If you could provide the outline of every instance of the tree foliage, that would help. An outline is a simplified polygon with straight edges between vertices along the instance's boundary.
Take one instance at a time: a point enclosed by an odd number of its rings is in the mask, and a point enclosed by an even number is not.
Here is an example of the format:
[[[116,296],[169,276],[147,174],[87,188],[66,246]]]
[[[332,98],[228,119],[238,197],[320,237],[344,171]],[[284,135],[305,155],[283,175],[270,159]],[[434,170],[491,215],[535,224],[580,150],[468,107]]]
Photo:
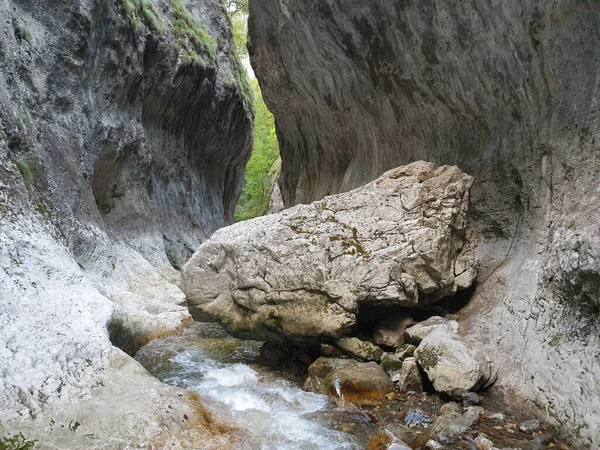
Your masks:
[[[254,100],[256,109],[253,150],[251,158],[246,168],[243,190],[235,212],[235,220],[240,221],[256,217],[264,214],[277,176],[277,168],[280,164],[279,157],[279,148],[275,128],[273,116],[267,108],[263,100],[257,80],[253,79],[251,83],[254,94]]]

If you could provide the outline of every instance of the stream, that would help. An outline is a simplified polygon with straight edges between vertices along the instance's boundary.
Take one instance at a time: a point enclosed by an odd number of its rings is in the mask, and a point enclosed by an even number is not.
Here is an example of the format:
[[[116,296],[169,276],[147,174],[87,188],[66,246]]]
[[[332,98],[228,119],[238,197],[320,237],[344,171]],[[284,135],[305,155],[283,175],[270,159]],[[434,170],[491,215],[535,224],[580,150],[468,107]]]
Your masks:
[[[326,396],[303,391],[290,374],[265,368],[258,364],[260,342],[239,340],[230,336],[216,324],[194,324],[182,335],[154,341],[142,348],[135,357],[148,371],[165,383],[195,391],[201,395],[212,399],[223,413],[231,416],[238,426],[250,436],[252,442],[258,442],[261,450],[326,450],[361,450],[373,429],[368,415],[359,410],[343,410],[330,403]],[[349,423],[353,424],[353,433],[339,431]]]
[[[146,345],[137,353],[136,358],[149,372],[165,383],[197,392],[205,401],[205,407],[218,418],[226,418],[226,422],[233,422],[247,438],[244,450],[362,450],[374,435],[383,428],[389,429],[408,442],[416,438],[439,414],[440,408],[448,402],[432,392],[398,394],[377,406],[359,408],[347,403],[342,409],[330,402],[326,396],[303,391],[300,386],[305,377],[289,367],[279,370],[259,364],[261,342],[237,340],[226,333],[219,325],[194,323],[182,335],[156,340]],[[552,427],[542,423],[542,431],[535,433],[519,431],[519,422],[528,418],[507,408],[505,403],[486,392],[483,405],[487,409],[476,426],[472,426],[460,439],[444,443],[445,450],[465,449],[476,450],[475,439],[481,431],[491,438],[498,448],[537,450],[546,448],[542,443],[552,443],[549,448],[571,449],[555,439]]]

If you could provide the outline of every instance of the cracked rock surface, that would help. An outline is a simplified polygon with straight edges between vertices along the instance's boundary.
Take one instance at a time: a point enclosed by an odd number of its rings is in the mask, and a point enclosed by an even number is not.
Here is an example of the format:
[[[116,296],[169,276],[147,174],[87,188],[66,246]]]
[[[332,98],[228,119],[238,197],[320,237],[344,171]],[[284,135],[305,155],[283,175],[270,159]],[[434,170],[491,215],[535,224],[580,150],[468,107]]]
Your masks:
[[[387,172],[372,183],[347,193],[329,197],[309,205],[300,205],[279,213],[236,224],[218,231],[202,245],[183,269],[182,280],[192,317],[201,321],[219,320],[235,337],[270,341],[277,343],[315,344],[324,338],[335,339],[350,334],[356,324],[359,307],[389,308],[411,307],[436,301],[470,285],[476,274],[474,255],[476,237],[467,224],[467,208],[472,178],[453,166],[437,166],[431,163],[417,162]]]

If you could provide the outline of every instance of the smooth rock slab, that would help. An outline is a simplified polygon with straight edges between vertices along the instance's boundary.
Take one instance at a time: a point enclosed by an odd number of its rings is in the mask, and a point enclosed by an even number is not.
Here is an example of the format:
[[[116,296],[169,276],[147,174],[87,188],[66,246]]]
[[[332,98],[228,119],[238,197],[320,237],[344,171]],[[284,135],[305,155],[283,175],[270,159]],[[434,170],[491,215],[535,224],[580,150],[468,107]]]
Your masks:
[[[424,296],[433,301],[470,286],[476,274],[474,254],[477,239],[467,225],[468,199],[473,179],[453,166],[438,166],[421,161],[389,171],[366,186],[307,205],[298,205],[282,212],[239,223],[219,230],[201,246],[182,271],[182,282],[192,316],[198,321],[220,321],[235,337],[280,342],[315,345],[322,337],[339,338],[350,333],[356,323],[359,306],[412,307]]]
[[[424,338],[415,352],[416,360],[426,373],[436,390],[450,395],[460,400],[466,392],[473,391],[490,386],[497,379],[497,370],[487,356],[458,335],[443,329],[439,329],[430,333]]]
[[[339,404],[352,403],[359,405],[371,405],[379,403],[384,399],[386,395],[394,391],[394,385],[389,377],[380,366],[373,362],[362,363],[351,359],[340,359],[320,357],[308,368],[308,377],[304,386],[305,390],[329,395],[330,399]]]

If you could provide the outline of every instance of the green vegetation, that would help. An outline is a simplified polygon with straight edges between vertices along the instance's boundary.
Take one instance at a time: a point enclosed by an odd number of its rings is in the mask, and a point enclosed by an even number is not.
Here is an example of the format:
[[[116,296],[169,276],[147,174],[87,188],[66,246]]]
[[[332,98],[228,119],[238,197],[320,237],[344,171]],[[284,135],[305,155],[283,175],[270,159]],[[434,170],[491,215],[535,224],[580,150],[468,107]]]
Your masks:
[[[425,347],[419,350],[417,360],[422,368],[426,371],[430,369],[435,367],[438,363],[441,355],[441,350],[429,347]]]
[[[260,216],[265,212],[277,175],[280,166],[279,151],[273,116],[269,111],[263,101],[257,81],[252,79],[251,84],[254,94],[256,111],[255,118],[254,141],[252,156],[246,168],[243,190],[235,212],[235,221],[241,221]]]
[[[29,450],[34,448],[36,444],[37,440],[29,440],[24,437],[22,433],[20,433],[11,437],[0,438],[0,450]]]
[[[155,9],[152,0],[121,0],[121,3],[134,28],[139,29],[142,23],[150,30],[158,33],[164,31],[164,26],[159,14]]]
[[[28,189],[33,185],[33,181],[34,179],[32,170],[28,162],[22,159],[15,159],[14,162],[21,174],[23,178],[25,184]]]
[[[231,36],[230,45],[232,49],[232,55],[234,70],[234,79],[247,107],[250,109],[254,116],[255,110],[253,91],[248,78],[247,72],[240,59],[248,57],[248,52],[246,44],[247,40],[247,26],[248,4],[247,0],[228,0],[222,7],[228,19],[231,31]]]
[[[170,24],[174,37],[174,48],[177,53],[183,52],[183,62],[187,64],[196,65],[204,67],[208,63],[216,65],[217,61],[216,52],[216,42],[207,32],[200,22],[195,19],[190,12],[180,0],[171,0],[172,6],[172,19]],[[121,0],[121,4],[133,27],[139,30],[144,24],[152,33],[165,33],[168,28],[155,8],[152,0]]]
[[[172,0],[173,11],[173,18],[172,23],[175,40],[176,50],[184,52],[184,62],[195,65],[205,66],[207,62],[217,65],[216,46],[216,42],[207,32],[205,28],[196,20],[180,0]],[[205,60],[201,55],[207,55],[209,60]]]
[[[20,45],[23,41],[30,42],[31,40],[31,36],[29,30],[23,26],[19,24],[16,18],[12,17],[12,24],[15,38]]]

